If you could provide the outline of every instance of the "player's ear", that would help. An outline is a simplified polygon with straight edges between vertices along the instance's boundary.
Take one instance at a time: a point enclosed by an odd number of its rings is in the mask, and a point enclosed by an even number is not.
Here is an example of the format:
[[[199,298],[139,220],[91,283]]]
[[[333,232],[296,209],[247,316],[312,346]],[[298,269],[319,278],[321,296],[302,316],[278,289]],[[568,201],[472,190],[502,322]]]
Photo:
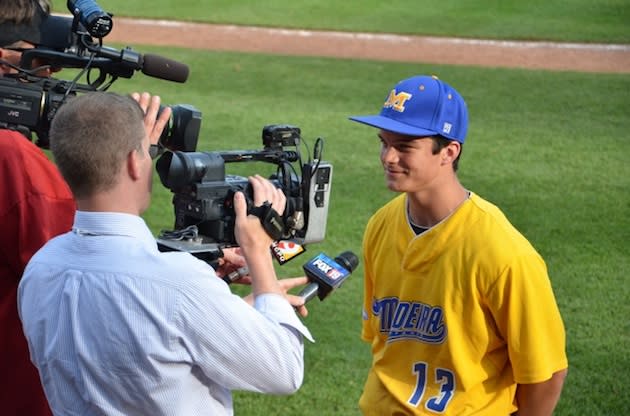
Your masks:
[[[459,155],[461,151],[461,145],[459,142],[452,140],[443,148],[441,152],[442,156],[442,163],[450,165],[456,160]]]

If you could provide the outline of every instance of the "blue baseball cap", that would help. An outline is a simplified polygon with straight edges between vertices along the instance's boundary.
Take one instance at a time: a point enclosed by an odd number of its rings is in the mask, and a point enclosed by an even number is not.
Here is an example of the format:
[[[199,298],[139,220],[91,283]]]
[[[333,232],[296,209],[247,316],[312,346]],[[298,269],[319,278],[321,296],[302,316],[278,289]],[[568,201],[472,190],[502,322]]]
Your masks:
[[[355,121],[385,130],[405,135],[416,136],[429,136],[440,135],[464,144],[468,126],[468,113],[466,104],[463,98],[453,87],[433,76],[414,76],[398,83],[391,91],[386,98],[382,109],[379,115],[355,116],[349,117],[350,120]]]

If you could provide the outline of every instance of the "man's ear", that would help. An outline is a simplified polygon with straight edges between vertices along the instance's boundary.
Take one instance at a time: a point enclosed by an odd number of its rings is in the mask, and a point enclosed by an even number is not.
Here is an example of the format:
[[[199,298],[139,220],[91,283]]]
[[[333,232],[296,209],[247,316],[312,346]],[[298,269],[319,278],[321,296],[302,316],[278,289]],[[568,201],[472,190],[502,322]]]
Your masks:
[[[127,172],[130,178],[135,181],[139,179],[141,175],[140,176],[141,166],[141,162],[140,160],[142,156],[137,150],[133,150],[128,153],[127,159]]]

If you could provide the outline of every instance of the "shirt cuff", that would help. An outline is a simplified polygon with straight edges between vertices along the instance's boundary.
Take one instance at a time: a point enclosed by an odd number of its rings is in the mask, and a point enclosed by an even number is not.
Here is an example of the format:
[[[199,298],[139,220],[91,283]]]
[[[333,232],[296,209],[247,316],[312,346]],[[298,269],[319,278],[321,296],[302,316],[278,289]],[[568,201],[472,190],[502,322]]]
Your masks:
[[[286,299],[283,295],[272,293],[267,293],[256,296],[254,302],[254,308],[262,314],[273,321],[283,325],[288,326],[296,330],[311,342],[315,342],[308,328],[302,323],[291,304]]]

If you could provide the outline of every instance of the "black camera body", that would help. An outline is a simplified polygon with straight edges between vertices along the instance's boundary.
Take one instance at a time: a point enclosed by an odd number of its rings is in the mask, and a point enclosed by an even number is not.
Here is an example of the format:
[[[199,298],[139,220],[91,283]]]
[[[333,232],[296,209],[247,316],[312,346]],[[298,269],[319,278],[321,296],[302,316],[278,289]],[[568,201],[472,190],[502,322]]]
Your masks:
[[[162,233],[158,240],[158,247],[164,251],[187,251],[207,261],[212,261],[222,255],[221,249],[237,245],[234,234],[235,215],[233,203],[234,192],[244,192],[250,210],[254,209],[252,189],[246,177],[226,174],[226,164],[252,161],[276,164],[276,172],[267,178],[286,195],[287,202],[285,211],[281,216],[281,239],[291,240],[301,245],[323,241],[325,234],[333,172],[332,164],[321,160],[321,146],[316,146],[313,160],[302,163],[299,148],[301,139],[299,127],[287,125],[268,125],[263,128],[262,136],[263,148],[259,150],[246,150],[203,152],[191,152],[177,151],[164,153],[157,162],[156,167],[162,184],[173,192],[173,202],[175,213],[174,230]]]
[[[42,79],[29,83],[25,83],[16,78],[6,76],[0,78],[0,127],[19,131],[26,136],[32,139],[32,132],[36,133],[38,138],[37,145],[44,148],[48,148],[48,133],[52,119],[57,110],[63,102],[68,92],[68,85],[67,81],[52,79]],[[69,94],[75,95],[75,91]]]
[[[32,134],[36,133],[37,139],[36,144],[42,148],[49,148],[48,134],[52,120],[57,111],[69,96],[74,96],[80,92],[88,92],[97,90],[89,86],[52,78],[37,78],[28,83],[18,77],[5,76],[0,78],[0,128],[16,130],[32,140]],[[169,147],[172,143],[178,143],[185,148],[194,148],[197,144],[201,121],[201,113],[193,106],[186,104],[171,105],[172,115],[159,141]]]

